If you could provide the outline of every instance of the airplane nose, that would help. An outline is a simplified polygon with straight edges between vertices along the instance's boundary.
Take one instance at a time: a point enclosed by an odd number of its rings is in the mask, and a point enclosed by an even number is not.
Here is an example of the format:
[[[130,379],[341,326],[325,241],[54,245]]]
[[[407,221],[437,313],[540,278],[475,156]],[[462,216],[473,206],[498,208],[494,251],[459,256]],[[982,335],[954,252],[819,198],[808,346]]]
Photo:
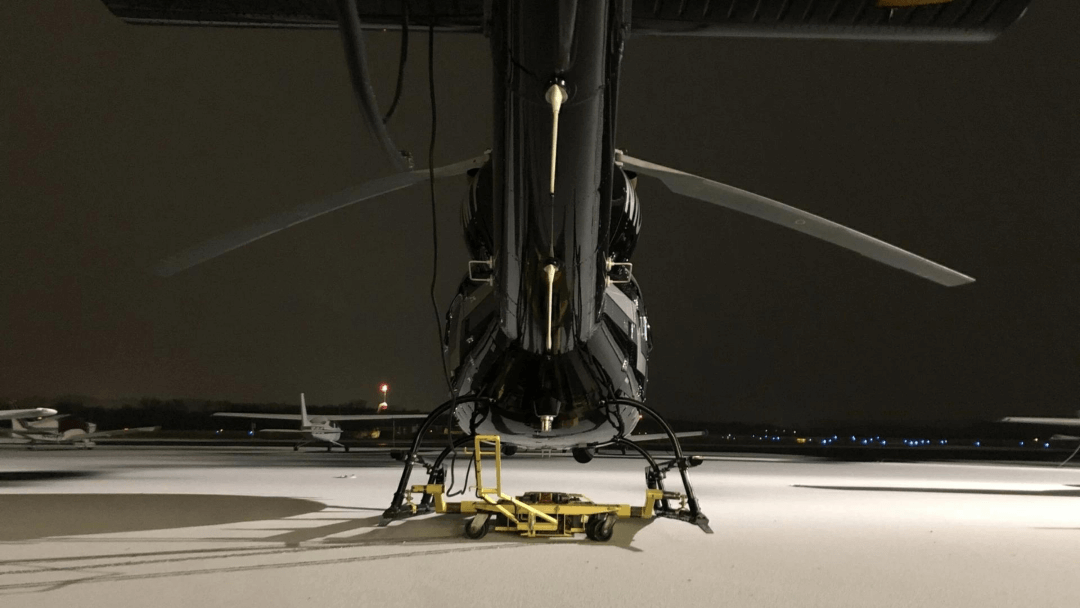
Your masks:
[[[53,416],[57,415],[58,411],[54,409],[48,408],[38,408],[39,415],[44,417]]]

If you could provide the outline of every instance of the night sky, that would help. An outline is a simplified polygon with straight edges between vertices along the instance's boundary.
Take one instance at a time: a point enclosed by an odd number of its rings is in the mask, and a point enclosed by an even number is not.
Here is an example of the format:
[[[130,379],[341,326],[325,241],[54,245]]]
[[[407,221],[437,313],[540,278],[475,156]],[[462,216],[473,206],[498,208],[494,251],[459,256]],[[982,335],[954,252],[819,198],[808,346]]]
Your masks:
[[[644,225],[633,267],[644,291],[654,335],[648,401],[675,418],[783,422],[989,419],[1012,414],[1072,415],[1080,406],[1080,15],[1072,0],[1034,0],[1028,14],[994,43],[978,45],[632,37],[623,64],[618,143],[634,156],[749,189],[875,236],[977,278],[975,285],[947,289],[774,225],[670,194],[657,181],[639,180]],[[314,220],[166,280],[150,273],[156,261],[208,238],[392,170],[359,118],[337,32],[136,27],[115,20],[97,0],[0,2],[0,399],[79,394],[102,398],[152,396],[290,402],[303,390],[312,404],[376,398],[379,382],[391,383],[391,407],[431,408],[446,396],[430,302],[431,228],[425,187],[404,191]],[[447,34],[436,38],[438,113],[437,166],[474,156],[491,145],[490,58],[484,37]],[[426,35],[414,35],[403,102],[390,124],[392,135],[426,167],[429,114],[426,85]],[[445,309],[467,265],[458,221],[465,180],[439,182],[440,307]],[[392,95],[398,62],[398,33],[376,33],[366,37],[376,90],[385,109]]]

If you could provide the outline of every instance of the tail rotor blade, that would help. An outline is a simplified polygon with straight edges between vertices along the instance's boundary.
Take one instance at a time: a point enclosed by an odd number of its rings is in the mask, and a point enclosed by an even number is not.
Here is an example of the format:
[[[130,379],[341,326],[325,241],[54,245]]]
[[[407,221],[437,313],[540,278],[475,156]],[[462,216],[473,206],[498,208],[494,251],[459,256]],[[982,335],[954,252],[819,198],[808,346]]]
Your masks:
[[[284,213],[266,218],[251,225],[207,241],[163,260],[156,266],[155,271],[159,276],[168,277],[282,230],[342,208],[425,181],[429,178],[429,172],[426,168],[392,175],[348,188],[319,201],[306,204]],[[484,155],[435,169],[433,174],[437,178],[456,176],[483,165],[489,157]]]
[[[956,286],[974,282],[973,278],[847,227],[762,196],[714,181],[635,158],[619,152],[616,159],[625,168],[660,180],[673,192],[747,214],[803,233],[853,251],[871,259],[914,274],[945,286]]]

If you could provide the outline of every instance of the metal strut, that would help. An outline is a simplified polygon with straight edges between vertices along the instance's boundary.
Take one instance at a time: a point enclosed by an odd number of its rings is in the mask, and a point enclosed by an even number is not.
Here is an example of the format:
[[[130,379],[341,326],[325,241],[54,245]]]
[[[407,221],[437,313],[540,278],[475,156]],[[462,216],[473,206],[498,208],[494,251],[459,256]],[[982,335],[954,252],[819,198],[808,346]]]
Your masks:
[[[420,426],[407,453],[403,455],[404,469],[390,506],[385,510],[379,523],[380,527],[385,526],[395,519],[411,516],[417,514],[416,506],[404,504],[409,493],[409,481],[414,464],[422,461],[418,454],[424,435],[431,425],[441,416],[451,410],[456,410],[457,406],[466,403],[491,402],[489,398],[476,396],[465,396],[449,400],[432,411]],[[440,464],[450,450],[446,448],[438,460]],[[452,428],[453,423],[451,419],[448,428]]]
[[[648,462],[649,466],[646,471],[646,480],[647,488],[652,489],[656,489],[666,493],[663,483],[663,478],[666,476],[664,471],[648,451],[636,443],[625,438],[620,438],[614,444],[624,448],[628,447],[638,452]],[[671,511],[667,496],[666,496],[655,502],[654,511],[659,514]]]
[[[688,469],[701,463],[701,458],[688,458],[684,455],[678,438],[663,417],[653,409],[641,402],[631,399],[618,398],[605,401],[601,404],[622,405],[631,406],[647,414],[657,422],[668,437],[676,457],[665,467],[661,467],[643,448],[632,442],[622,439],[616,443],[621,446],[629,444],[648,460],[659,489],[662,489],[662,480],[665,470],[678,466],[685,493],[687,505],[686,509],[670,509],[665,501],[657,515],[683,520],[695,524],[707,533],[712,533],[708,519],[701,511],[689,479]]]
[[[454,441],[452,447],[447,445],[432,464],[426,466],[429,475],[427,485],[444,484],[446,476],[446,470],[442,465],[451,452],[474,441],[474,435],[470,434],[460,437]],[[433,496],[425,491],[417,508],[417,514],[429,513],[434,511],[433,503]]]

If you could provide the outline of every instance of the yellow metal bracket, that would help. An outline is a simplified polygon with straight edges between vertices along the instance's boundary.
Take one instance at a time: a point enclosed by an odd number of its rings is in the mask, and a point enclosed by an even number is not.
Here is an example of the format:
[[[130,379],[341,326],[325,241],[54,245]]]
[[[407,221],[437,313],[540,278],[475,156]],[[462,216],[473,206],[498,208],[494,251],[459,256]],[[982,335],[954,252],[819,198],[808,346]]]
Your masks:
[[[502,492],[501,481],[501,438],[497,435],[477,435],[474,439],[474,457],[476,481],[476,492],[477,496],[492,505],[510,519],[516,520],[516,514],[507,509],[500,501],[507,501],[529,513],[529,527],[531,531],[534,527],[537,516],[554,525],[559,524],[557,519],[513,497]],[[495,460],[496,487],[492,488],[485,488],[482,481],[482,456],[494,456]],[[489,452],[483,451],[481,446],[483,442],[495,444],[494,450]]]

